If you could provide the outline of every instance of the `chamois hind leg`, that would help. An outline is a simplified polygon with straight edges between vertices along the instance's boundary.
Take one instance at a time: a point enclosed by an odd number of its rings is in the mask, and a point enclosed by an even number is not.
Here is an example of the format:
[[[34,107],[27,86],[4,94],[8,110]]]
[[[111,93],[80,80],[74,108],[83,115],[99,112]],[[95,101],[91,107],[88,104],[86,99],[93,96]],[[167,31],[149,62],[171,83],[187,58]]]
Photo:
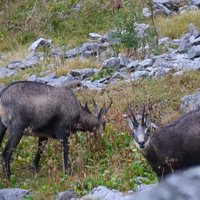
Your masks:
[[[32,169],[37,172],[39,171],[39,163],[41,156],[48,141],[48,138],[44,137],[39,137],[38,142],[38,148],[34,159],[31,166]]]
[[[3,124],[1,121],[0,119],[0,147],[3,140],[5,133],[7,129]]]
[[[10,166],[10,162],[13,151],[15,150],[23,135],[23,130],[24,128],[16,123],[16,125],[15,127],[14,122],[10,128],[10,132],[9,135],[8,140],[2,154],[3,158],[3,169],[5,176],[5,177],[9,179],[11,174]]]
[[[60,140],[62,145],[63,151],[63,173],[66,174],[67,174],[69,165],[69,159],[68,161],[69,157],[68,159],[69,155],[69,150],[68,137],[64,137],[64,138]]]
[[[63,155],[62,153],[63,157],[62,155],[63,159],[62,157],[63,163],[63,171],[65,175],[67,173],[68,165],[68,161],[69,147],[68,140],[70,133],[68,131],[64,131],[67,130],[63,127],[65,126],[60,125],[62,126],[57,127],[56,132],[55,130],[56,138],[60,140],[62,145],[63,151],[62,150]]]

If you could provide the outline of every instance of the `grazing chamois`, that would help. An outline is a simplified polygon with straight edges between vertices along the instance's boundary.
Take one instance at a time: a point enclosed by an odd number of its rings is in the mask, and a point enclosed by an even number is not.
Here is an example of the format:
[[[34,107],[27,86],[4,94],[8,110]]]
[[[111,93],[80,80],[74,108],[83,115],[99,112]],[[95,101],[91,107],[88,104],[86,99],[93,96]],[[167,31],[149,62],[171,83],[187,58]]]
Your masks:
[[[183,115],[174,121],[166,125],[156,129],[154,133],[150,133],[152,126],[149,116],[145,114],[145,107],[142,115],[141,123],[138,123],[133,111],[129,106],[130,119],[129,117],[128,122],[133,137],[136,145],[140,150],[143,155],[147,160],[159,178],[167,174],[176,170],[180,170],[188,167],[200,164],[200,109],[194,110],[187,113]]]
[[[90,112],[87,104],[83,107],[79,102],[71,89],[67,87],[54,87],[43,83],[28,81],[18,81],[20,82],[15,82],[5,87],[0,93],[0,146],[6,131],[8,128],[8,140],[2,153],[3,163],[3,170],[6,177],[9,178],[11,174],[10,165],[11,156],[23,135],[30,135],[39,137],[38,142],[38,148],[34,159],[31,166],[36,170],[38,169],[39,161],[42,153],[47,142],[48,138],[53,138],[61,141],[63,149],[63,170],[65,174],[68,166],[68,139],[71,133],[73,133],[79,130],[84,131],[92,131],[97,133],[101,133],[105,125],[104,117],[111,105],[112,101],[107,108],[105,105],[98,111],[96,103],[94,102],[95,115]]]

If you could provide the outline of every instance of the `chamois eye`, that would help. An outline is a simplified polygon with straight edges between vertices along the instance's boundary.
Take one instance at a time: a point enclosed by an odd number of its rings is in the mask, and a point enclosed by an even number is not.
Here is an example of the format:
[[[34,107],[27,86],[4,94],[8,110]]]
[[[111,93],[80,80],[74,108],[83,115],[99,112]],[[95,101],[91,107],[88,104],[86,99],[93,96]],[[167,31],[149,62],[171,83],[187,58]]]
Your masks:
[[[135,138],[135,134],[133,130],[131,133],[131,134],[133,138]]]

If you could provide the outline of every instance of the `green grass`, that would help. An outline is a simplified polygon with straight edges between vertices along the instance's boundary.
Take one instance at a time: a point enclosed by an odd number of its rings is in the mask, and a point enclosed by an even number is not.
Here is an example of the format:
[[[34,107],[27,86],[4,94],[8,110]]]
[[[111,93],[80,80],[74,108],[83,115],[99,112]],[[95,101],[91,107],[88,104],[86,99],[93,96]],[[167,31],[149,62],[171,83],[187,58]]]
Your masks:
[[[68,175],[63,175],[62,170],[62,148],[58,141],[50,140],[42,158],[40,171],[37,175],[28,169],[36,151],[37,142],[37,138],[24,137],[21,141],[16,151],[13,156],[12,167],[12,176],[10,182],[5,179],[0,171],[0,188],[11,187],[18,187],[31,190],[35,199],[55,199],[55,194],[59,191],[63,191],[69,189],[73,189],[81,196],[87,193],[94,187],[100,185],[104,185],[110,188],[125,191],[131,190],[136,188],[135,178],[139,176],[147,177],[146,183],[152,183],[157,180],[155,175],[140,153],[135,147],[126,120],[122,117],[127,110],[128,103],[132,105],[135,111],[139,112],[144,103],[148,107],[152,119],[157,125],[164,124],[176,118],[180,115],[180,99],[184,96],[193,92],[200,86],[200,72],[187,72],[181,77],[175,79],[170,75],[161,80],[146,79],[135,81],[131,83],[119,82],[119,84],[111,85],[101,91],[89,91],[85,90],[76,92],[79,99],[83,102],[88,101],[92,104],[91,99],[94,98],[99,106],[109,102],[112,97],[114,103],[106,116],[108,122],[105,130],[101,138],[95,146],[93,142],[92,137],[86,133],[78,133],[71,136],[70,141],[70,157],[72,174]],[[80,0],[58,1],[49,1],[43,5],[37,0],[30,0],[21,1],[17,0],[13,3],[10,1],[0,1],[0,10],[5,10],[5,14],[0,19],[1,30],[0,31],[0,51],[9,51],[9,56],[7,53],[7,63],[15,59],[20,59],[25,57],[25,51],[23,47],[27,46],[37,38],[40,37],[51,38],[56,46],[63,44],[69,48],[86,41],[89,32],[96,32],[103,34],[114,27],[119,17],[130,12],[132,7],[128,6],[128,1],[124,1],[124,7],[119,10],[113,10],[106,5],[109,5],[109,0],[105,1],[105,5],[98,3],[101,1],[89,0],[83,0],[81,3],[83,9],[75,13],[71,11],[70,7]],[[98,62],[91,60],[87,62],[81,62],[78,60],[71,62],[63,62],[61,58],[57,58],[58,60],[47,59],[43,64],[24,70],[19,70],[16,75],[9,78],[0,79],[1,83],[9,83],[18,80],[23,80],[33,74],[40,76],[43,71],[48,70],[47,64],[53,63],[57,66],[51,70],[57,73],[57,75],[63,75],[72,69],[86,67],[100,67]],[[173,38],[179,37],[183,32],[187,31],[187,23],[191,20],[199,28],[200,26],[198,20],[199,14],[197,11],[180,16],[176,16],[168,18],[164,17],[160,17],[156,19],[156,24],[160,29],[159,34],[165,36],[167,35]],[[112,71],[101,71],[93,77],[95,79],[112,74]],[[137,1],[131,0],[132,5],[138,3],[138,9],[148,2],[142,1]],[[2,145],[5,146],[5,139]],[[16,54],[12,53],[15,50]]]
[[[193,11],[187,12],[181,15],[176,15],[171,17],[165,18],[167,17],[161,17],[161,16],[156,18],[156,25],[158,29],[159,34],[162,36],[167,36],[174,39],[174,38],[178,38],[185,33],[189,32],[188,31],[188,26],[189,22],[192,22],[196,27],[196,28],[200,30],[200,21],[199,23],[200,14],[199,10],[195,10],[197,11]]]
[[[11,187],[18,187],[31,190],[35,199],[45,199],[48,195],[48,199],[54,199],[56,192],[71,189],[75,190],[80,196],[84,195],[95,186],[102,185],[122,191],[127,191],[136,188],[135,178],[139,176],[146,177],[145,183],[152,183],[157,180],[155,175],[145,160],[135,147],[133,139],[130,135],[126,120],[122,118],[127,109],[127,104],[130,103],[134,108],[138,112],[144,103],[153,108],[150,113],[152,119],[157,125],[167,123],[180,115],[179,107],[180,103],[180,98],[196,90],[200,86],[199,72],[188,72],[183,76],[175,79],[170,76],[162,80],[150,80],[146,79],[137,81],[130,83],[121,83],[114,86],[110,86],[105,90],[100,92],[96,91],[81,91],[77,92],[78,98],[83,102],[87,100],[91,103],[89,99],[94,98],[100,106],[105,102],[109,102],[111,97],[113,100],[113,104],[106,117],[108,121],[106,128],[102,136],[95,146],[92,136],[86,133],[78,133],[71,136],[70,141],[70,151],[71,175],[63,175],[62,170],[62,149],[59,141],[53,140],[49,140],[48,146],[45,151],[41,161],[41,169],[39,173],[35,174],[28,169],[36,151],[37,142],[37,138],[28,137],[24,137],[21,141],[13,157],[12,166],[12,176],[10,181],[5,180],[2,173],[0,173],[0,188]]]
[[[85,41],[88,37],[88,33],[91,32],[105,33],[109,29],[113,28],[115,22],[115,18],[122,12],[127,11],[128,5],[126,0],[123,9],[117,10],[112,11],[110,8],[106,9],[106,5],[109,5],[109,0],[105,1],[105,4],[101,4],[100,1],[88,0],[81,1],[50,1],[43,4],[37,0],[26,1],[22,1],[16,0],[14,4],[9,1],[5,1],[0,4],[0,10],[5,10],[3,16],[0,20],[1,29],[0,32],[0,50],[4,51],[9,50],[18,45],[30,43],[35,39],[39,37],[43,37],[50,38],[57,44],[61,45],[62,44],[71,46],[75,46]],[[73,11],[72,8],[78,2],[80,2],[81,9],[76,12]]]

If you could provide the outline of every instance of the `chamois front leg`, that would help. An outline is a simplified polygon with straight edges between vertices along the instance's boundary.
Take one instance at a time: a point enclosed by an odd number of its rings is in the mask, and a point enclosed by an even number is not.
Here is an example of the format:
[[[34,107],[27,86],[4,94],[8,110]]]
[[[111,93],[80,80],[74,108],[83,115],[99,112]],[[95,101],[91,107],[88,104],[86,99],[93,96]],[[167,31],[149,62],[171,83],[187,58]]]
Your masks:
[[[31,167],[34,171],[38,172],[39,170],[39,163],[41,156],[48,141],[48,138],[44,137],[39,137],[38,142],[38,148],[34,159],[31,165]]]
[[[13,124],[10,129],[10,133],[9,136],[8,141],[3,151],[3,170],[6,178],[9,179],[11,174],[10,166],[10,162],[13,151],[15,150],[23,135],[23,128],[16,124],[16,126]]]
[[[0,119],[0,147],[3,140],[5,133],[7,129],[3,124],[1,121]]]

